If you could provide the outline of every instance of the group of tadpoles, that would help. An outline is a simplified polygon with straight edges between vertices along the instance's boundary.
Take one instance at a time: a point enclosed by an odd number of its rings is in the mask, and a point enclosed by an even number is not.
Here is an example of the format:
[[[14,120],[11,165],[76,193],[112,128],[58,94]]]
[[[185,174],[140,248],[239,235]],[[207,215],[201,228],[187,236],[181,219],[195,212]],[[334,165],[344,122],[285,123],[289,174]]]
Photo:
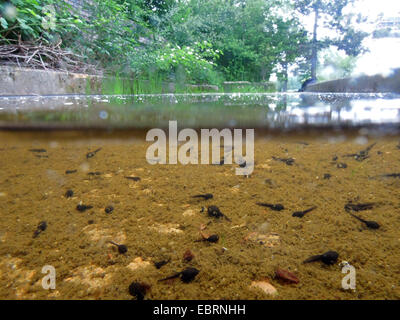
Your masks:
[[[349,214],[365,224],[368,228],[377,229],[380,227],[378,223],[374,221],[367,221],[355,215],[350,211],[360,211],[372,209],[375,203],[352,204],[354,203],[350,202],[343,207]],[[181,271],[159,280],[157,281],[165,281],[180,277],[182,282],[187,283],[192,282],[201,270],[191,267],[189,267]],[[336,263],[339,256],[338,252],[330,250],[322,254],[312,256],[303,261],[303,263],[309,263],[319,261],[327,265],[332,265]],[[129,293],[134,296],[139,300],[143,300],[146,293],[150,288],[149,285],[141,282],[133,281],[129,287]],[[209,217],[218,218],[216,219],[223,218],[228,221],[232,221],[216,206],[212,205],[207,207],[207,212]],[[266,207],[274,211],[279,211],[284,210],[284,206],[281,204],[274,204],[257,202],[256,204],[260,206]],[[218,242],[219,238],[217,234],[206,236],[203,232],[199,231],[203,239],[195,240],[197,242],[202,241],[206,241],[214,243]],[[292,214],[293,217],[302,218],[307,213],[316,209],[318,207],[314,206],[310,208],[302,211],[297,211]],[[205,200],[213,199],[213,195],[209,193],[192,196],[195,198],[201,198]],[[155,264],[158,269],[165,264],[169,262],[169,261],[162,261]],[[280,270],[281,273],[286,273],[293,277],[291,273],[284,270]],[[294,283],[298,283],[298,279],[296,277],[296,282],[289,278],[288,280]],[[201,212],[205,211],[205,207],[202,207]]]
[[[365,220],[358,216],[352,213],[352,211],[358,212],[372,209],[375,203],[367,203],[355,204],[349,201],[344,207],[345,211],[371,229],[377,229],[381,226],[377,222]],[[157,281],[164,281],[180,277],[182,282],[187,283],[192,282],[201,270],[191,267],[189,267]],[[337,261],[339,254],[334,251],[328,251],[322,254],[312,256],[302,262],[305,263],[320,261],[327,265],[333,265]],[[143,282],[133,281],[128,288],[130,294],[139,300],[143,300],[146,293],[151,286]],[[217,206],[212,205],[207,207],[208,216],[216,219],[223,218],[231,223],[231,219],[221,212]],[[217,234],[207,235],[200,231],[201,239],[194,241],[197,242],[204,241],[214,243],[219,242],[219,237]],[[285,209],[282,204],[276,204],[261,202],[256,202],[257,205],[268,208],[274,211],[281,211]],[[358,161],[362,161],[366,159],[370,150],[375,144],[372,145],[356,154],[347,155],[352,156]],[[293,212],[292,217],[302,218],[308,213],[316,209],[316,205],[305,210]],[[47,227],[46,221],[41,221],[33,235],[34,238],[38,237]],[[113,241],[107,241],[111,244],[117,246],[119,254],[125,254],[128,250],[127,246],[123,244],[119,244]],[[192,198],[200,198],[203,200],[208,200],[213,199],[213,194],[209,193],[194,195]],[[83,212],[94,207],[80,203],[75,207],[78,211]],[[87,159],[94,157],[101,149],[101,148],[86,154]],[[168,263],[170,260],[164,260],[154,264],[157,269]],[[189,261],[193,258],[193,254],[188,250],[185,254],[185,260]],[[64,196],[69,199],[74,194],[72,190],[68,190]],[[105,207],[105,211],[108,215],[115,209],[111,206]],[[125,177],[136,181],[140,181],[139,177]],[[288,165],[292,165],[294,161],[289,161]],[[205,208],[203,206],[200,212],[204,212]],[[283,159],[275,158],[281,161],[288,159]],[[285,270],[280,270],[284,273]]]

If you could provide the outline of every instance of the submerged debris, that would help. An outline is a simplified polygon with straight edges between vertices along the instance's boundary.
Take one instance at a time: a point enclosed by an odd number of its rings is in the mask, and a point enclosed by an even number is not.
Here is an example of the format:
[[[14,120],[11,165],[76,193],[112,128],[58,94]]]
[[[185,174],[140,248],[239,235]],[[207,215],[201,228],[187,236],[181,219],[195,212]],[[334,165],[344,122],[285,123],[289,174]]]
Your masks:
[[[324,264],[329,265],[333,265],[337,260],[339,256],[339,255],[337,252],[333,251],[329,251],[320,255],[316,255],[309,258],[302,262],[304,263],[308,263],[318,261],[322,261]]]
[[[201,194],[193,196],[191,197],[194,198],[203,198],[204,200],[208,200],[213,198],[213,194],[207,193],[205,194]]]
[[[343,169],[347,168],[347,164],[345,163],[338,163],[337,166],[337,168],[342,169]]]
[[[39,234],[47,229],[47,222],[45,221],[43,221],[39,223],[36,230],[35,231],[33,235],[33,238],[35,238],[40,235]]]
[[[279,211],[284,210],[284,206],[281,204],[273,204],[257,202],[256,204],[260,206],[267,207],[275,211]]]
[[[275,274],[276,278],[284,282],[290,283],[294,283],[296,284],[300,282],[296,275],[286,270],[279,268],[277,268],[275,272]]]
[[[185,283],[188,283],[194,280],[197,275],[200,271],[198,269],[194,268],[187,268],[180,272],[178,272],[168,277],[158,280],[159,281],[163,281],[180,277],[181,281]]]
[[[328,179],[328,181],[331,177],[331,174],[327,173],[325,175],[324,173],[323,179]]]
[[[97,153],[98,152],[103,148],[98,148],[97,150],[87,153],[86,156],[87,159],[94,157]]]
[[[318,207],[314,206],[310,208],[303,211],[297,211],[292,214],[293,217],[297,217],[301,218],[307,213],[312,211]]]
[[[217,206],[212,205],[207,208],[208,215],[211,217],[218,218],[224,217],[226,220],[231,221],[228,217],[223,214]]]
[[[134,281],[134,282],[131,283],[128,289],[130,295],[131,295],[137,298],[137,300],[143,300],[145,295],[150,288],[151,288],[150,285],[146,284],[146,283]]]
[[[118,244],[113,241],[109,241],[109,243],[114,245],[118,247],[118,252],[121,254],[123,254],[127,252],[128,250],[127,246],[122,244]]]

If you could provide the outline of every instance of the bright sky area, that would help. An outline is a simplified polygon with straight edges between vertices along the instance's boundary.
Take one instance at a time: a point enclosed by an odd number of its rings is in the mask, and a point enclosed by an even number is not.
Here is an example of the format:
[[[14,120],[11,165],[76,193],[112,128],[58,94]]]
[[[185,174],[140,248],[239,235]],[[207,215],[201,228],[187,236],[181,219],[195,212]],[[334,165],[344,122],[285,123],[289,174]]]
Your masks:
[[[355,76],[362,73],[370,75],[381,73],[388,74],[391,68],[400,67],[400,38],[393,38],[375,39],[369,38],[365,40],[364,45],[370,50],[362,56],[360,56],[357,62],[357,66],[354,72]],[[354,7],[349,10],[353,12],[359,13],[367,17],[369,21],[374,21],[381,14],[387,18],[400,17],[400,0],[359,0],[354,3]],[[374,24],[371,23],[360,26],[363,30],[371,32],[374,30]],[[307,28],[311,31],[313,22],[313,16],[306,19]],[[329,30],[321,30],[320,36],[327,35],[329,34]]]

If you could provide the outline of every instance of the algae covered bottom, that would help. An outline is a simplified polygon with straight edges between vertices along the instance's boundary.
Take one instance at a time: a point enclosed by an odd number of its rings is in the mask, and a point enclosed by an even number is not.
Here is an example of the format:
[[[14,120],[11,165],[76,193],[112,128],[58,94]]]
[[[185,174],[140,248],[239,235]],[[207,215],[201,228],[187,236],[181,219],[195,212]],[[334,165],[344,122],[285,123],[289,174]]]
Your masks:
[[[345,132],[326,131],[318,133],[256,134],[254,172],[248,177],[235,175],[236,165],[152,165],[146,161],[146,151],[150,144],[144,140],[144,132],[68,131],[30,132],[0,131],[0,299],[132,299],[132,292],[145,291],[144,299],[400,299],[400,137],[396,135],[371,135],[354,130]],[[350,264],[356,272],[356,290],[342,288],[343,262]],[[53,266],[56,272],[55,289],[43,289],[43,266]],[[330,251],[338,252],[339,256],[331,265],[321,262],[303,263],[306,259]],[[187,269],[199,271],[186,284],[182,275],[163,281],[158,281]],[[209,214],[211,206],[216,206],[224,216]],[[376,222],[380,228],[370,228],[361,220]]]

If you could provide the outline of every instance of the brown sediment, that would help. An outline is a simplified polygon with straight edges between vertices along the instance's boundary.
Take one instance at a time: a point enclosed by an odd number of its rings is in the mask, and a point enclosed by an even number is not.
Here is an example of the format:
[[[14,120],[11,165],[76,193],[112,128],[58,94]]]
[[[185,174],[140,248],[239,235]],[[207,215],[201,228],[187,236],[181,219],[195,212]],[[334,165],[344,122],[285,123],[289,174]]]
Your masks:
[[[400,154],[397,148],[398,136],[388,136],[370,139],[368,145],[360,146],[354,136],[341,133],[324,136],[292,135],[261,137],[255,142],[255,170],[249,178],[235,175],[236,165],[150,165],[145,159],[148,144],[141,136],[125,134],[89,134],[71,132],[0,132],[0,299],[132,299],[128,289],[132,282],[144,283],[152,289],[146,292],[146,299],[400,299],[400,222],[399,217],[400,179],[389,179],[384,176],[400,170]],[[363,219],[377,221],[381,228],[373,231],[347,213],[344,207],[348,203],[375,203],[373,207],[358,212]],[[341,261],[346,261],[356,268],[356,291],[342,289]],[[332,266],[319,262],[303,264],[304,259],[330,250],[339,252],[339,260]],[[192,282],[173,281],[157,281],[186,268],[195,268],[200,271]],[[56,290],[44,290],[41,285],[45,264],[56,268]],[[282,266],[302,280],[296,285],[287,285],[275,279],[275,271]],[[220,236],[217,243],[198,242],[199,226],[207,226],[207,234]],[[231,221],[209,217],[205,208],[209,205],[216,205]],[[356,153],[375,142],[374,149],[369,150],[368,157],[360,161],[344,156]],[[284,210],[276,211],[258,206],[257,202],[283,204]],[[315,206],[319,208],[299,220],[291,214]],[[196,258],[190,261],[181,258],[187,248],[196,253]],[[122,255],[110,241],[124,244],[130,249]],[[201,195],[206,191],[213,194],[212,200],[192,199],[193,195]],[[46,230],[36,237],[32,237],[41,221],[46,221]],[[47,159],[37,158],[32,150],[46,150]],[[267,295],[263,278],[277,291]],[[338,164],[346,160],[347,168],[339,168],[332,159],[336,154]],[[81,212],[76,209],[79,203],[94,206]],[[169,262],[157,270],[155,263],[167,258]],[[273,158],[296,160],[290,166]],[[88,172],[102,172],[94,180]],[[111,204],[114,209],[111,215],[104,212]],[[66,190],[74,190],[70,197],[65,197]],[[65,173],[72,168],[78,170],[73,174]]]

